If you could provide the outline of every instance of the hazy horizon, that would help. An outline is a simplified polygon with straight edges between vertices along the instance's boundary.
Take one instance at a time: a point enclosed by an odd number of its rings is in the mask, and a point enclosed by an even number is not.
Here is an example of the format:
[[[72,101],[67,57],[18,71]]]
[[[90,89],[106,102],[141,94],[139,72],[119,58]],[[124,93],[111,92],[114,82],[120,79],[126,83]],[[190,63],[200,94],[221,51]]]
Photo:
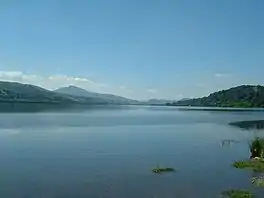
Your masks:
[[[77,86],[93,92],[113,94],[137,100],[147,100],[152,98],[173,100],[206,96],[213,92],[244,84],[264,84],[262,76],[264,60],[263,56],[264,48],[264,26],[261,26],[264,16],[264,1],[233,0],[213,1],[203,0],[197,1],[191,0],[181,1],[159,0],[131,1],[115,0],[111,1],[101,0],[86,0],[68,1],[58,0],[36,1],[29,0],[23,2],[16,0],[0,2],[0,23],[2,27],[0,39],[0,80],[21,82],[36,85],[51,90],[71,85]]]

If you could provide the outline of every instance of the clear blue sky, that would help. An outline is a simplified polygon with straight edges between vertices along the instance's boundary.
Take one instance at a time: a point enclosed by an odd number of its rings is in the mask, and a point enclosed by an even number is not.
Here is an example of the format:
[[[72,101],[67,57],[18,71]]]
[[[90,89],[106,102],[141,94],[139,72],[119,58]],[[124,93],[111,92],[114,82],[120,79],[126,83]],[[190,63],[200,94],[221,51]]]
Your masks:
[[[206,95],[214,91],[241,84],[264,84],[264,0],[132,0],[23,0],[0,1],[0,80],[12,80],[36,84],[51,89],[70,84],[74,84],[93,91],[109,92],[137,99],[156,98],[164,98],[175,99],[183,97],[196,97]]]

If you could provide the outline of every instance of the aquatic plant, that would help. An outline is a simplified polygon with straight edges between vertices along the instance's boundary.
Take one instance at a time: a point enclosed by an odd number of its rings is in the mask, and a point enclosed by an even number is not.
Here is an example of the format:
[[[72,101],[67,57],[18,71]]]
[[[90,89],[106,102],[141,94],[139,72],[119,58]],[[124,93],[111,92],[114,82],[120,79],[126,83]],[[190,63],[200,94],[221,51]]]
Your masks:
[[[249,144],[249,146],[251,154],[250,159],[237,161],[233,163],[233,167],[243,169],[250,169],[256,172],[264,172],[264,160],[263,156],[264,150],[264,139],[260,139],[260,138],[255,136],[255,137]],[[252,198],[256,196],[249,191],[245,190],[237,190],[233,189],[235,190],[230,190],[222,192],[222,197],[225,198]],[[252,184],[259,187],[264,187],[264,177],[253,177],[252,180]]]
[[[175,169],[168,167],[166,167],[160,168],[158,164],[157,167],[152,169],[152,172],[157,173],[173,172],[175,172]]]
[[[250,158],[252,158],[259,157],[259,158],[263,156],[263,138],[261,141],[259,137],[256,137],[249,145],[251,154]]]
[[[252,184],[258,187],[264,187],[264,177],[253,177],[252,180]]]
[[[238,161],[237,161],[233,163],[233,167],[243,169],[250,169],[256,172],[264,172],[264,161],[261,159],[250,159],[252,160]]]
[[[232,189],[233,190],[228,190],[221,193],[222,197],[223,198],[253,198],[255,197],[251,192],[246,190]]]

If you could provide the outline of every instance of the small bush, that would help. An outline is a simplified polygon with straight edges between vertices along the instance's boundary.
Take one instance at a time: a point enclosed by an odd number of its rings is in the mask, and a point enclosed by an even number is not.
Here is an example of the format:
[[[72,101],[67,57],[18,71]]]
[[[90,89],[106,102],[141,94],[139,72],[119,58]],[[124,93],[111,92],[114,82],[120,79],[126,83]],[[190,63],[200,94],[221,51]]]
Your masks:
[[[152,172],[157,173],[174,172],[175,170],[175,169],[167,167],[163,168],[160,168],[158,164],[157,168],[153,168],[152,171]]]
[[[240,161],[234,162],[233,165],[236,169],[237,168],[243,169],[247,168],[253,170],[255,172],[264,172],[264,162],[262,160],[258,160],[252,159],[253,160]]]
[[[252,180],[252,184],[258,187],[264,187],[264,177],[253,177]]]
[[[228,190],[221,193],[222,197],[223,198],[252,198],[256,197],[249,191],[245,190]]]
[[[250,148],[251,153],[251,157],[249,158],[262,157],[263,149],[263,140],[260,140],[258,137],[254,139],[249,146]]]

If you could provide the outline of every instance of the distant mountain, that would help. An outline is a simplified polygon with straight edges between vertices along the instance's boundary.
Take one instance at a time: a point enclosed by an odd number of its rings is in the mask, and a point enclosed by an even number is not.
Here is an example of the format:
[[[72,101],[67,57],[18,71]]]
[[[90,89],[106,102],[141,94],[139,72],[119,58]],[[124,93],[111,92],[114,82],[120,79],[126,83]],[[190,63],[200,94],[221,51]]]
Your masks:
[[[192,98],[183,98],[179,100],[176,102],[189,100]]]
[[[220,91],[213,93],[206,97],[186,100],[167,104],[167,105],[172,106],[195,106],[216,107],[259,107],[263,108],[264,106],[264,87],[259,85],[254,86],[250,85],[243,85]]]
[[[50,103],[71,104],[75,103],[84,104],[107,104],[107,102],[98,100],[93,99],[95,98],[81,97],[73,96],[61,93],[58,93],[51,91],[45,89],[37,86],[32,85],[13,82],[0,81],[0,102],[21,102],[26,103],[24,102],[31,103]]]
[[[158,99],[150,99],[146,101],[141,102],[144,104],[149,105],[164,105],[168,103],[172,103],[173,101],[172,100]]]
[[[123,97],[111,94],[105,94],[93,92],[90,92],[86,90],[79,87],[73,86],[71,84],[71,86],[59,88],[53,91],[57,93],[65,94],[73,96],[77,96],[81,97],[92,98],[95,100],[103,101],[107,103],[114,104],[138,104],[139,102],[135,100],[130,99]]]
[[[191,100],[188,98],[183,98],[179,100],[174,100],[158,99],[150,99],[146,101],[141,102],[142,104],[149,105],[164,105],[173,104],[180,101]]]
[[[33,85],[17,83],[15,82],[10,82],[0,81],[0,102],[6,101],[7,102],[15,101],[20,102],[50,102],[54,103],[61,102],[71,102],[71,99],[68,98],[61,95]]]
[[[145,104],[158,105],[179,106],[194,106],[217,107],[260,107],[264,108],[264,86],[256,85],[258,86],[244,85],[213,93],[206,97],[191,99],[183,99],[174,102],[166,100],[151,99],[151,100],[145,102],[141,102],[110,94],[105,94],[90,92],[75,86],[71,86],[58,89],[54,91],[50,91],[40,87],[32,85],[13,82],[8,82],[0,81],[0,102],[7,102],[12,103],[16,102],[23,103],[45,103],[68,104],[85,104],[89,105],[124,104],[139,104],[143,105]]]
[[[81,96],[86,97],[88,96],[89,97],[94,95],[89,93],[91,92],[88,92],[87,90],[74,86],[71,85],[71,86],[59,88],[53,91],[59,93],[67,94],[75,96]]]

